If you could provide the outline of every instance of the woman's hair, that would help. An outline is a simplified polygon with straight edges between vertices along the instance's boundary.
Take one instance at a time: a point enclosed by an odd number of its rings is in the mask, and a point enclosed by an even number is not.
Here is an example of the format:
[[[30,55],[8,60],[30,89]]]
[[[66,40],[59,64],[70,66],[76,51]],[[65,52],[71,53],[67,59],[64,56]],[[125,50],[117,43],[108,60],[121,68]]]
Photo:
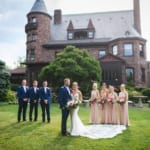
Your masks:
[[[74,85],[78,87],[78,82],[73,82],[72,85],[73,87]]]
[[[97,88],[98,87],[97,83],[93,83],[93,87],[92,85],[93,89],[95,86]]]

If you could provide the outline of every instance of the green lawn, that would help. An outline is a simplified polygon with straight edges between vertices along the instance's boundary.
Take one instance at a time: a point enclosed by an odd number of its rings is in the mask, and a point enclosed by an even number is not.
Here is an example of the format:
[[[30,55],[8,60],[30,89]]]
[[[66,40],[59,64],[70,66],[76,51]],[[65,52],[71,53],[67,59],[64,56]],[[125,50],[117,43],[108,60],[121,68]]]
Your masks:
[[[62,137],[60,134],[60,120],[61,116],[60,111],[57,104],[52,104],[51,109],[51,114],[52,120],[51,124],[43,123],[41,121],[41,110],[39,113],[39,118],[38,122],[25,122],[17,123],[16,119],[17,113],[17,105],[0,105],[0,150],[149,150],[150,148],[150,109],[142,109],[130,108],[129,113],[130,111],[130,118],[131,126],[121,134],[111,139],[104,139],[94,140],[83,137]],[[88,124],[89,114],[89,108],[80,107],[80,113],[79,111],[80,116],[84,123],[84,124]],[[69,124],[69,119],[68,122]]]

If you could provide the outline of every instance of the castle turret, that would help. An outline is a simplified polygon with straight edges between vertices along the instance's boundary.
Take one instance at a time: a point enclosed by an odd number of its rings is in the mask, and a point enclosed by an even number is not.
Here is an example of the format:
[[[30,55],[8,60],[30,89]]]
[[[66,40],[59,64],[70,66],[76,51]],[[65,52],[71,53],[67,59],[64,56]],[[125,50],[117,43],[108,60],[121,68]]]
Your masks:
[[[26,56],[27,68],[27,72],[29,80],[30,81],[37,78],[38,77],[34,77],[37,76],[39,72],[38,73],[37,70],[33,70],[32,68],[33,64],[37,64],[41,66],[41,68],[43,63],[48,63],[45,61],[47,61],[45,53],[45,48],[44,50],[43,45],[47,43],[50,39],[50,29],[51,17],[48,13],[47,9],[45,5],[44,0],[36,0],[32,8],[28,14],[27,15],[27,23],[25,27],[25,31],[27,35],[27,41]],[[41,70],[38,69],[38,70],[39,71]],[[39,66],[37,67],[39,68]]]

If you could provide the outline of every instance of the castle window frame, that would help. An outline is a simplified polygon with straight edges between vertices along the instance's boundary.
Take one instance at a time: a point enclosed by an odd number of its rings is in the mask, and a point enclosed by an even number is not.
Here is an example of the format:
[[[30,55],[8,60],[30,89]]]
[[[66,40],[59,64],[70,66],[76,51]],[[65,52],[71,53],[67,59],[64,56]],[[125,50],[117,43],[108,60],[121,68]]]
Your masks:
[[[144,54],[145,48],[144,44],[139,44],[139,51],[140,57],[144,57]]]
[[[114,55],[118,55],[118,45],[116,44],[117,45],[113,45],[112,48],[112,54]]]
[[[144,83],[145,83],[145,68],[141,68],[141,82]]]
[[[100,58],[106,55],[106,50],[99,50],[99,58]]]
[[[31,20],[32,23],[37,23],[37,18],[36,17],[32,17]]]
[[[77,30],[79,31],[75,31],[74,34],[74,39],[77,40],[81,40],[88,39],[88,32],[84,30]]]
[[[72,32],[68,32],[68,40],[73,40],[73,33]]]
[[[35,59],[35,49],[31,49],[29,55],[29,59],[30,61],[34,61]]]
[[[128,67],[125,69],[126,77],[126,81],[129,82],[135,81],[135,75],[134,68],[132,67]]]
[[[33,33],[32,36],[32,42],[35,42],[37,39],[37,34]]]
[[[124,56],[129,57],[134,55],[133,47],[133,43],[125,43],[124,46]]]
[[[89,39],[93,39],[94,37],[94,32],[93,31],[89,31],[88,33],[88,37]]]

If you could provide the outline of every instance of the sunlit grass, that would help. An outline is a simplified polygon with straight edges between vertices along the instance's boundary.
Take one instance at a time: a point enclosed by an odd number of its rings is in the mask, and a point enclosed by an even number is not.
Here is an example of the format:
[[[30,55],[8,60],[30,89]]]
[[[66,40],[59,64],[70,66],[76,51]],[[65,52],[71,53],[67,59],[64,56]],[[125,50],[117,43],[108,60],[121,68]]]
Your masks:
[[[0,105],[0,150],[146,150],[150,149],[150,109],[139,109],[133,108],[129,109],[131,126],[125,131],[121,134],[111,139],[103,139],[93,140],[83,137],[62,137],[60,134],[60,128],[61,114],[57,104],[52,104],[51,109],[51,120],[52,118],[51,124],[41,122],[41,110],[39,106],[39,118],[38,122],[28,122],[30,121],[25,122],[17,123],[17,105]],[[80,107],[80,111],[79,114],[84,124],[88,124],[89,118],[89,109],[84,107]],[[68,127],[70,121],[68,119]]]

